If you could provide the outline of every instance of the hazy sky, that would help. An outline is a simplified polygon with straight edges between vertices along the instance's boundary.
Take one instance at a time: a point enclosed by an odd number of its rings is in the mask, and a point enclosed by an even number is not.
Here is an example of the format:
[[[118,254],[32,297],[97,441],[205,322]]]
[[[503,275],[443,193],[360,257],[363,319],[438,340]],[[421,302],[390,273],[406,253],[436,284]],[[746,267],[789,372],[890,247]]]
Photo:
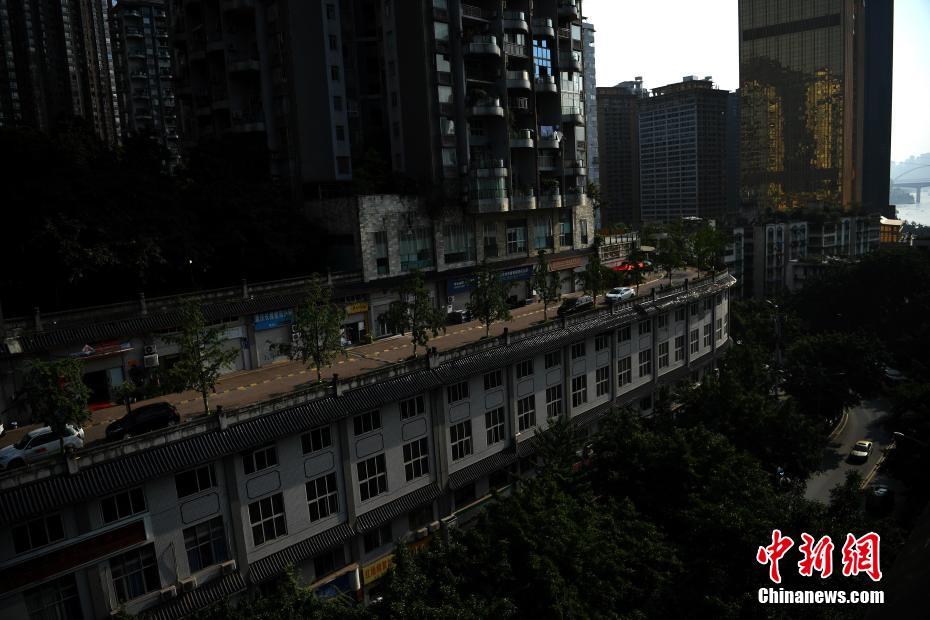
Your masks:
[[[597,85],[608,86],[642,75],[647,89],[678,81],[685,75],[712,76],[721,88],[735,90],[739,83],[737,0],[584,0],[583,8],[586,16],[595,26]],[[903,160],[909,156],[930,152],[930,0],[896,0],[895,8],[893,123],[891,156],[893,160]]]

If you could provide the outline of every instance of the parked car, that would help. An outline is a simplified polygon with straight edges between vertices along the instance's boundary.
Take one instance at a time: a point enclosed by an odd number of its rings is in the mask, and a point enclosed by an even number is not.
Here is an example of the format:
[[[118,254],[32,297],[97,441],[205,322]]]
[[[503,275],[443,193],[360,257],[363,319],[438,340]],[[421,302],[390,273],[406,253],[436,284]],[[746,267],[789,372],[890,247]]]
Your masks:
[[[447,313],[446,324],[449,325],[461,324],[471,320],[470,314],[467,309],[461,309],[459,310],[453,310]]]
[[[592,297],[588,295],[583,295],[579,297],[566,299],[560,306],[557,311],[558,316],[563,316],[580,312],[592,309],[594,306],[594,301]]]
[[[605,294],[605,296],[609,303],[613,303],[630,299],[636,296],[636,293],[634,289],[629,287],[618,287],[612,289]]]
[[[887,514],[893,509],[895,501],[895,492],[890,486],[882,482],[878,482],[873,484],[870,491],[866,497],[866,509],[874,514],[878,515]]]
[[[180,417],[176,408],[168,402],[159,402],[142,406],[132,410],[121,418],[108,425],[105,432],[107,439],[116,440],[164,428],[179,423]]]
[[[873,442],[865,440],[858,440],[850,452],[849,458],[850,462],[865,462],[871,453],[873,445]]]
[[[0,449],[0,469],[7,469],[19,467],[38,461],[59,453],[61,448],[60,437],[48,426],[31,430],[14,444]],[[63,436],[63,443],[66,451],[78,449],[84,447],[84,429],[66,425]]]

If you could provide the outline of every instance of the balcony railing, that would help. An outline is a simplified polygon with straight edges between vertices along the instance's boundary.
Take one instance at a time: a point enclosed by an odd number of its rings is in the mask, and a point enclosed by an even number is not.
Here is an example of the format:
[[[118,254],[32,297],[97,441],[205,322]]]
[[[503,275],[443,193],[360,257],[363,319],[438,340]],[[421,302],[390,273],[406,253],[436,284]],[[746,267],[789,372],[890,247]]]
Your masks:
[[[504,44],[504,49],[505,53],[509,56],[520,57],[527,57],[525,45],[515,43],[511,43],[509,42]]]
[[[526,97],[511,97],[509,101],[509,108],[524,111],[529,110],[529,99]]]
[[[484,19],[484,14],[481,8],[472,5],[462,4],[461,6],[462,16],[471,18]]]
[[[532,27],[535,34],[543,35],[553,37],[554,33],[553,23],[551,19],[547,18],[532,18]]]

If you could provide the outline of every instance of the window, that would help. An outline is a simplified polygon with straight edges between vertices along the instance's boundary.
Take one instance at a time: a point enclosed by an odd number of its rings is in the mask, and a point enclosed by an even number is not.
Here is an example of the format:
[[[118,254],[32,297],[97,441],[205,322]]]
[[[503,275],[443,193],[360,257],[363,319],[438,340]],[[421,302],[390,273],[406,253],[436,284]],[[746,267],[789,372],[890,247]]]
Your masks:
[[[716,321],[716,328],[715,339],[720,341],[723,337],[723,319],[719,317]]]
[[[536,425],[535,404],[535,394],[517,400],[518,427],[518,431],[521,432],[528,430]]]
[[[517,379],[520,379],[529,376],[533,375],[533,360],[531,359],[520,361],[516,366],[516,375]]]
[[[471,420],[466,421],[450,426],[450,437],[453,462],[473,453],[472,441]]]
[[[587,386],[586,375],[580,375],[572,379],[572,405],[575,407],[587,402],[587,392],[586,390]]]
[[[501,387],[502,383],[502,373],[500,369],[493,371],[485,374],[483,378],[484,382],[484,390],[486,391]]]
[[[706,298],[703,303],[703,307],[705,312],[711,311],[713,308],[714,302],[713,298]]]
[[[469,395],[468,386],[468,382],[461,382],[447,387],[447,401],[449,404],[466,399]]]
[[[556,417],[562,415],[562,385],[561,384],[546,388],[546,411],[547,417]]]
[[[337,570],[345,565],[344,549],[341,545],[330,549],[314,557],[314,571],[315,579],[319,579]]]
[[[471,260],[475,258],[473,233],[471,228],[462,224],[447,224],[443,226],[444,246],[444,261],[447,263],[453,263]]]
[[[647,396],[640,399],[639,405],[640,411],[644,412],[652,409],[653,403],[651,396]]]
[[[557,350],[545,354],[544,363],[545,368],[547,369],[560,366],[561,364],[561,350]]]
[[[504,439],[504,411],[503,406],[492,410],[485,412],[485,424],[487,439],[487,445],[489,446],[501,441]]]
[[[286,522],[283,503],[283,496],[280,492],[249,504],[249,513],[254,547],[287,534]]]
[[[353,420],[354,431],[354,435],[358,436],[381,428],[382,426],[380,412],[375,410],[355,416]]]
[[[638,325],[638,332],[640,336],[642,336],[651,333],[651,320],[647,319],[646,320],[640,321]]]
[[[652,373],[652,349],[648,349],[639,352],[639,377],[643,377]]]
[[[229,559],[223,521],[222,517],[215,517],[207,521],[184,529],[183,532],[189,564],[189,570],[193,573],[209,566],[223,562]]]
[[[101,502],[103,521],[106,524],[146,511],[146,504],[144,495],[141,486],[136,488],[104,498]]]
[[[685,307],[680,307],[675,310],[675,322],[683,322],[685,319]]]
[[[328,38],[329,40],[329,49],[332,50],[337,50],[338,48],[338,40],[336,35],[334,35],[330,34]]]
[[[338,95],[333,95],[333,106],[334,110],[338,111],[342,111],[343,107],[343,101],[342,97]]]
[[[326,6],[326,15],[328,19],[335,19],[335,5],[330,3],[329,2]]]
[[[447,23],[443,22],[434,22],[434,34],[436,42],[449,42],[449,27]]]
[[[712,345],[713,329],[712,325],[708,323],[703,328],[703,343],[705,347],[709,347]]]
[[[580,226],[581,244],[586,246],[588,243],[588,228],[586,219],[580,219],[579,222]]]
[[[379,275],[385,275],[390,273],[390,268],[388,242],[386,231],[377,231],[373,233],[376,263],[376,270]]]
[[[306,454],[319,451],[332,446],[331,430],[329,426],[322,426],[312,430],[301,437],[302,449],[303,453]]]
[[[618,331],[618,342],[626,342],[631,340],[631,325],[625,325],[620,327]]]
[[[337,141],[345,141],[345,133],[344,126],[340,125],[335,125],[335,132]]]
[[[618,384],[621,388],[632,383],[631,356],[627,356],[618,360]]]
[[[690,332],[690,353],[693,354],[697,353],[699,349],[699,329],[695,329]]]
[[[158,589],[161,588],[155,556],[153,543],[140,548],[124,553],[109,560],[110,569],[114,588],[118,601],[123,603]]]
[[[690,313],[692,317],[697,316],[699,311],[699,304],[696,302],[690,304]]]
[[[369,553],[374,550],[393,542],[392,527],[392,523],[389,521],[374,529],[364,534],[364,549],[365,553]]]
[[[497,224],[492,222],[486,222],[483,227],[483,246],[485,256],[492,257],[498,257],[497,236]]]
[[[684,360],[685,354],[685,335],[675,336],[674,347],[674,360],[677,362]]]
[[[533,56],[535,77],[544,77],[552,75],[552,70],[551,51],[548,47],[548,42],[545,38],[533,39]]]
[[[431,503],[428,503],[408,513],[408,526],[410,531],[414,531],[422,527],[426,526],[433,521],[433,512]]]
[[[571,359],[574,360],[586,356],[585,342],[581,341],[571,345]]]
[[[729,336],[729,313],[724,314],[724,333]]]
[[[553,248],[552,227],[552,223],[551,218],[542,218],[544,219],[537,220],[534,227],[535,231],[534,244],[534,249],[549,248]]]
[[[349,174],[350,166],[350,162],[349,157],[345,156],[338,156],[336,159],[337,166],[337,170],[339,174]]]
[[[31,520],[22,525],[14,526],[13,532],[14,552],[19,554],[44,546],[64,538],[63,526],[60,515],[56,514]]]
[[[514,225],[508,223],[506,231],[507,247],[507,254],[526,252],[526,232],[525,227],[522,223]]]
[[[669,366],[669,345],[668,341],[666,341],[658,344],[658,368],[661,369]]]
[[[560,218],[560,246],[569,246],[573,245],[572,222],[570,214]]]
[[[310,480],[306,484],[306,491],[310,521],[315,522],[338,512],[338,493],[337,482],[335,473],[330,473]]]
[[[396,107],[398,103],[398,99],[397,92],[393,90],[390,94],[390,98],[391,104],[392,107]]]
[[[366,501],[387,491],[386,467],[384,454],[379,454],[364,461],[357,463],[357,471],[361,501]]]
[[[84,617],[73,573],[24,591],[23,596],[29,619],[78,619]]]
[[[433,267],[433,238],[431,229],[424,227],[415,229],[403,230],[399,231],[399,249],[400,267],[403,272],[413,269]]]
[[[603,366],[603,367],[596,369],[596,381],[595,385],[596,389],[596,397],[600,397],[609,393],[609,366]]]
[[[406,481],[410,481],[428,474],[429,472],[429,457],[427,440],[425,437],[403,445],[403,453],[405,468]]]
[[[609,334],[600,334],[595,337],[595,351],[600,351],[608,348],[609,344]]]
[[[334,81],[339,81],[340,77],[340,75],[339,66],[333,64],[330,68],[331,79]]]
[[[661,329],[667,327],[668,319],[668,314],[661,314],[656,317],[656,325],[657,329]]]
[[[213,464],[187,471],[175,476],[176,487],[177,495],[179,499],[202,491],[216,486],[216,479]]]
[[[423,396],[420,395],[413,398],[405,400],[400,402],[401,419],[403,420],[411,418],[425,413],[425,402]]]
[[[250,452],[244,453],[242,456],[244,471],[246,475],[278,465],[277,451],[275,445],[269,445]]]

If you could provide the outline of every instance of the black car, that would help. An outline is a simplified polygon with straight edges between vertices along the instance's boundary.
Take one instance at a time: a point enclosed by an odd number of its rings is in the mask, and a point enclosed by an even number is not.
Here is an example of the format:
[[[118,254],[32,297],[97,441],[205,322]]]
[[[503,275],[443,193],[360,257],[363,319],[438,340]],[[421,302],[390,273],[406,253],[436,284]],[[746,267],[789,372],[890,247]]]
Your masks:
[[[453,310],[447,314],[446,321],[447,325],[461,324],[471,320],[470,314],[467,309],[462,309],[460,310]]]
[[[106,429],[106,438],[116,440],[164,428],[176,424],[180,421],[180,417],[175,407],[168,402],[160,402],[142,406],[131,411],[121,418],[108,425]]]
[[[594,306],[594,302],[592,297],[587,295],[583,295],[579,297],[566,299],[560,306],[557,311],[558,316],[563,316],[580,312],[592,309]]]

